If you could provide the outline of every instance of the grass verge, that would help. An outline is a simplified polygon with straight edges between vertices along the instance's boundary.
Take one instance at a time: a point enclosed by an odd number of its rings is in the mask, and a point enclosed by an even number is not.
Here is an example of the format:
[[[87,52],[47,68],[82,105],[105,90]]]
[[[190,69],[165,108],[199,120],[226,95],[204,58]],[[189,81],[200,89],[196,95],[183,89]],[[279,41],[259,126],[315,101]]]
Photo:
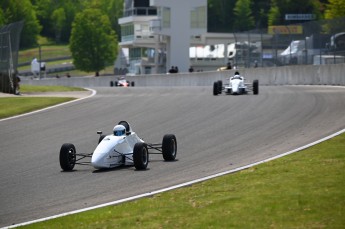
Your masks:
[[[41,56],[42,60],[48,59],[51,58],[56,58],[60,57],[71,56],[71,53],[69,49],[68,45],[42,45],[41,48]],[[20,50],[19,53],[18,63],[22,63],[27,62],[31,63],[34,57],[35,58],[39,59],[39,47],[34,47],[36,48],[32,48],[24,50]]]
[[[334,138],[307,149],[291,155],[232,174],[224,176],[187,187],[126,203],[68,216],[27,226],[23,228],[344,228],[345,220],[345,133]]]
[[[85,89],[77,87],[56,86],[44,86],[34,85],[22,84],[24,85],[20,85],[20,90],[22,93],[26,93],[45,92],[59,92],[76,91],[86,91]]]
[[[23,97],[19,96],[17,97],[6,97],[0,98],[0,119],[10,117],[16,115],[22,114],[36,110],[41,109],[61,103],[73,100],[76,98],[56,97]],[[79,91],[85,91],[85,89],[76,87],[54,86],[49,86],[29,85],[23,84],[20,89],[21,93],[26,93],[49,92],[58,92]]]
[[[5,109],[0,109],[0,119],[1,119],[9,117],[16,115],[27,113],[32,111],[37,110],[51,106],[61,103],[73,100],[76,98],[72,98],[50,97],[10,97],[8,98],[0,98],[0,107]]]

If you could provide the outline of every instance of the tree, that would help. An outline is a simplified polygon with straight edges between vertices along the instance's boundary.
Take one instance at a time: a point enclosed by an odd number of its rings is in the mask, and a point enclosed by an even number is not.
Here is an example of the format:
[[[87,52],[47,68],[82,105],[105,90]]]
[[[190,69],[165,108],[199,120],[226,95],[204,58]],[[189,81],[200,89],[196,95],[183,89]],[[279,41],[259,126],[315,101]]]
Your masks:
[[[53,22],[54,21],[55,36],[55,40],[58,44],[61,40],[61,33],[64,25],[66,21],[66,16],[65,11],[63,8],[59,8],[55,10],[51,16]]]
[[[1,7],[0,9],[0,27],[4,25],[5,24],[5,20],[4,13]]]
[[[112,30],[108,16],[103,14],[101,10],[95,9],[86,9],[77,15],[72,26],[72,32],[70,42],[70,48],[75,66],[78,69],[88,72],[96,71],[96,76],[99,76],[99,71],[104,69],[109,64],[113,62],[118,53],[117,38],[116,33]]]
[[[252,15],[251,4],[251,0],[237,0],[234,10],[235,20],[234,25],[234,29],[238,31],[246,31],[252,29],[253,29],[254,25],[255,25],[253,16]]]
[[[88,5],[87,3],[86,6],[87,8],[100,9],[104,14],[108,15],[111,25],[111,26],[119,36],[121,29],[118,23],[118,18],[122,17],[123,11],[124,0],[90,0]]]
[[[329,0],[329,4],[326,5],[325,18],[326,19],[334,19],[342,17],[345,17],[345,1],[343,0]]]
[[[37,21],[36,13],[33,6],[29,0],[2,0],[0,3],[0,7],[2,8],[4,17],[4,24],[8,24],[24,20],[24,26],[21,35],[20,47],[24,48],[33,46],[37,44],[37,38],[40,33],[41,27],[38,20]]]
[[[288,14],[315,14],[317,19],[321,18],[321,16],[322,16],[320,12],[321,4],[319,0],[304,0],[302,5],[301,1],[289,0],[271,0],[271,8],[269,12],[269,25],[282,25],[292,23],[303,22],[305,21],[285,21],[285,15]]]
[[[272,6],[269,12],[268,19],[268,24],[271,25],[279,25],[281,21],[281,16],[280,9],[276,6]]]
[[[208,31],[211,32],[231,32],[233,28],[233,9],[235,5],[235,0],[208,0]]]

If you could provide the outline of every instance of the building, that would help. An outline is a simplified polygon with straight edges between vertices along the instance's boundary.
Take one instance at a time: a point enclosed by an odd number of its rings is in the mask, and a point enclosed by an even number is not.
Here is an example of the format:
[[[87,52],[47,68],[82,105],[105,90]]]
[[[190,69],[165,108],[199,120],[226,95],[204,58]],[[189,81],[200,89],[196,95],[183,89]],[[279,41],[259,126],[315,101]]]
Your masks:
[[[207,0],[176,0],[172,1],[166,0],[125,0],[124,7],[124,16],[118,20],[121,27],[121,38],[120,47],[128,49],[128,56],[129,72],[133,74],[147,74],[167,72],[171,66],[178,66],[179,70],[183,72],[187,72],[190,66],[189,51],[193,38],[199,38],[207,32]]]
[[[234,34],[225,34],[207,33],[207,0],[125,0],[124,5],[124,16],[118,20],[121,27],[121,38],[120,47],[129,51],[123,58],[129,73],[135,75],[146,74],[167,73],[172,66],[177,66],[180,72],[187,72],[191,65],[195,70],[214,70],[221,66],[225,66],[237,50],[229,50],[229,48],[242,46]],[[197,55],[199,49],[203,49],[205,54]],[[214,47],[219,48],[217,53],[214,51]],[[246,40],[248,35],[244,35],[244,38],[239,38]],[[205,52],[205,50],[212,50],[212,52]],[[252,35],[251,39],[255,39]]]

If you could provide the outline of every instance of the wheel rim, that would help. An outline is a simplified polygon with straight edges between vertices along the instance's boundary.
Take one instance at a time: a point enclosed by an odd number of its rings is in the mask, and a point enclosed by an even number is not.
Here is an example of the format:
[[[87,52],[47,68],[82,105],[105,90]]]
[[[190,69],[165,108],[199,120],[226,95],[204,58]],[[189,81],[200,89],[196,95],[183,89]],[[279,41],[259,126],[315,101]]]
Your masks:
[[[174,157],[176,154],[176,143],[175,139],[172,139],[171,142],[171,153]]]
[[[147,164],[148,162],[148,153],[146,148],[144,146],[142,153],[142,158],[143,164]]]
[[[70,166],[74,166],[76,158],[75,151],[73,148],[70,148],[68,152],[68,162]]]

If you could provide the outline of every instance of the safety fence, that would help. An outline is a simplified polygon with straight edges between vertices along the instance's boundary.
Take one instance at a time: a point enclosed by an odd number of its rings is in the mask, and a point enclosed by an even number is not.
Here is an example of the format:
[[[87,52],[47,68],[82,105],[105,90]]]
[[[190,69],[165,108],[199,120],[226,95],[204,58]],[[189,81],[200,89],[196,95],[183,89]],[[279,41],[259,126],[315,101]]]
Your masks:
[[[18,84],[17,75],[18,55],[20,38],[20,34],[23,27],[24,21],[13,23],[7,25],[0,28],[0,92],[9,93],[16,93],[16,88]]]
[[[235,40],[228,49],[228,57],[234,66],[243,67],[268,67],[290,65],[315,65],[330,64],[345,63],[345,18],[330,20],[312,21],[304,23],[276,26],[270,26],[266,29],[253,30],[241,33],[234,33]]]

